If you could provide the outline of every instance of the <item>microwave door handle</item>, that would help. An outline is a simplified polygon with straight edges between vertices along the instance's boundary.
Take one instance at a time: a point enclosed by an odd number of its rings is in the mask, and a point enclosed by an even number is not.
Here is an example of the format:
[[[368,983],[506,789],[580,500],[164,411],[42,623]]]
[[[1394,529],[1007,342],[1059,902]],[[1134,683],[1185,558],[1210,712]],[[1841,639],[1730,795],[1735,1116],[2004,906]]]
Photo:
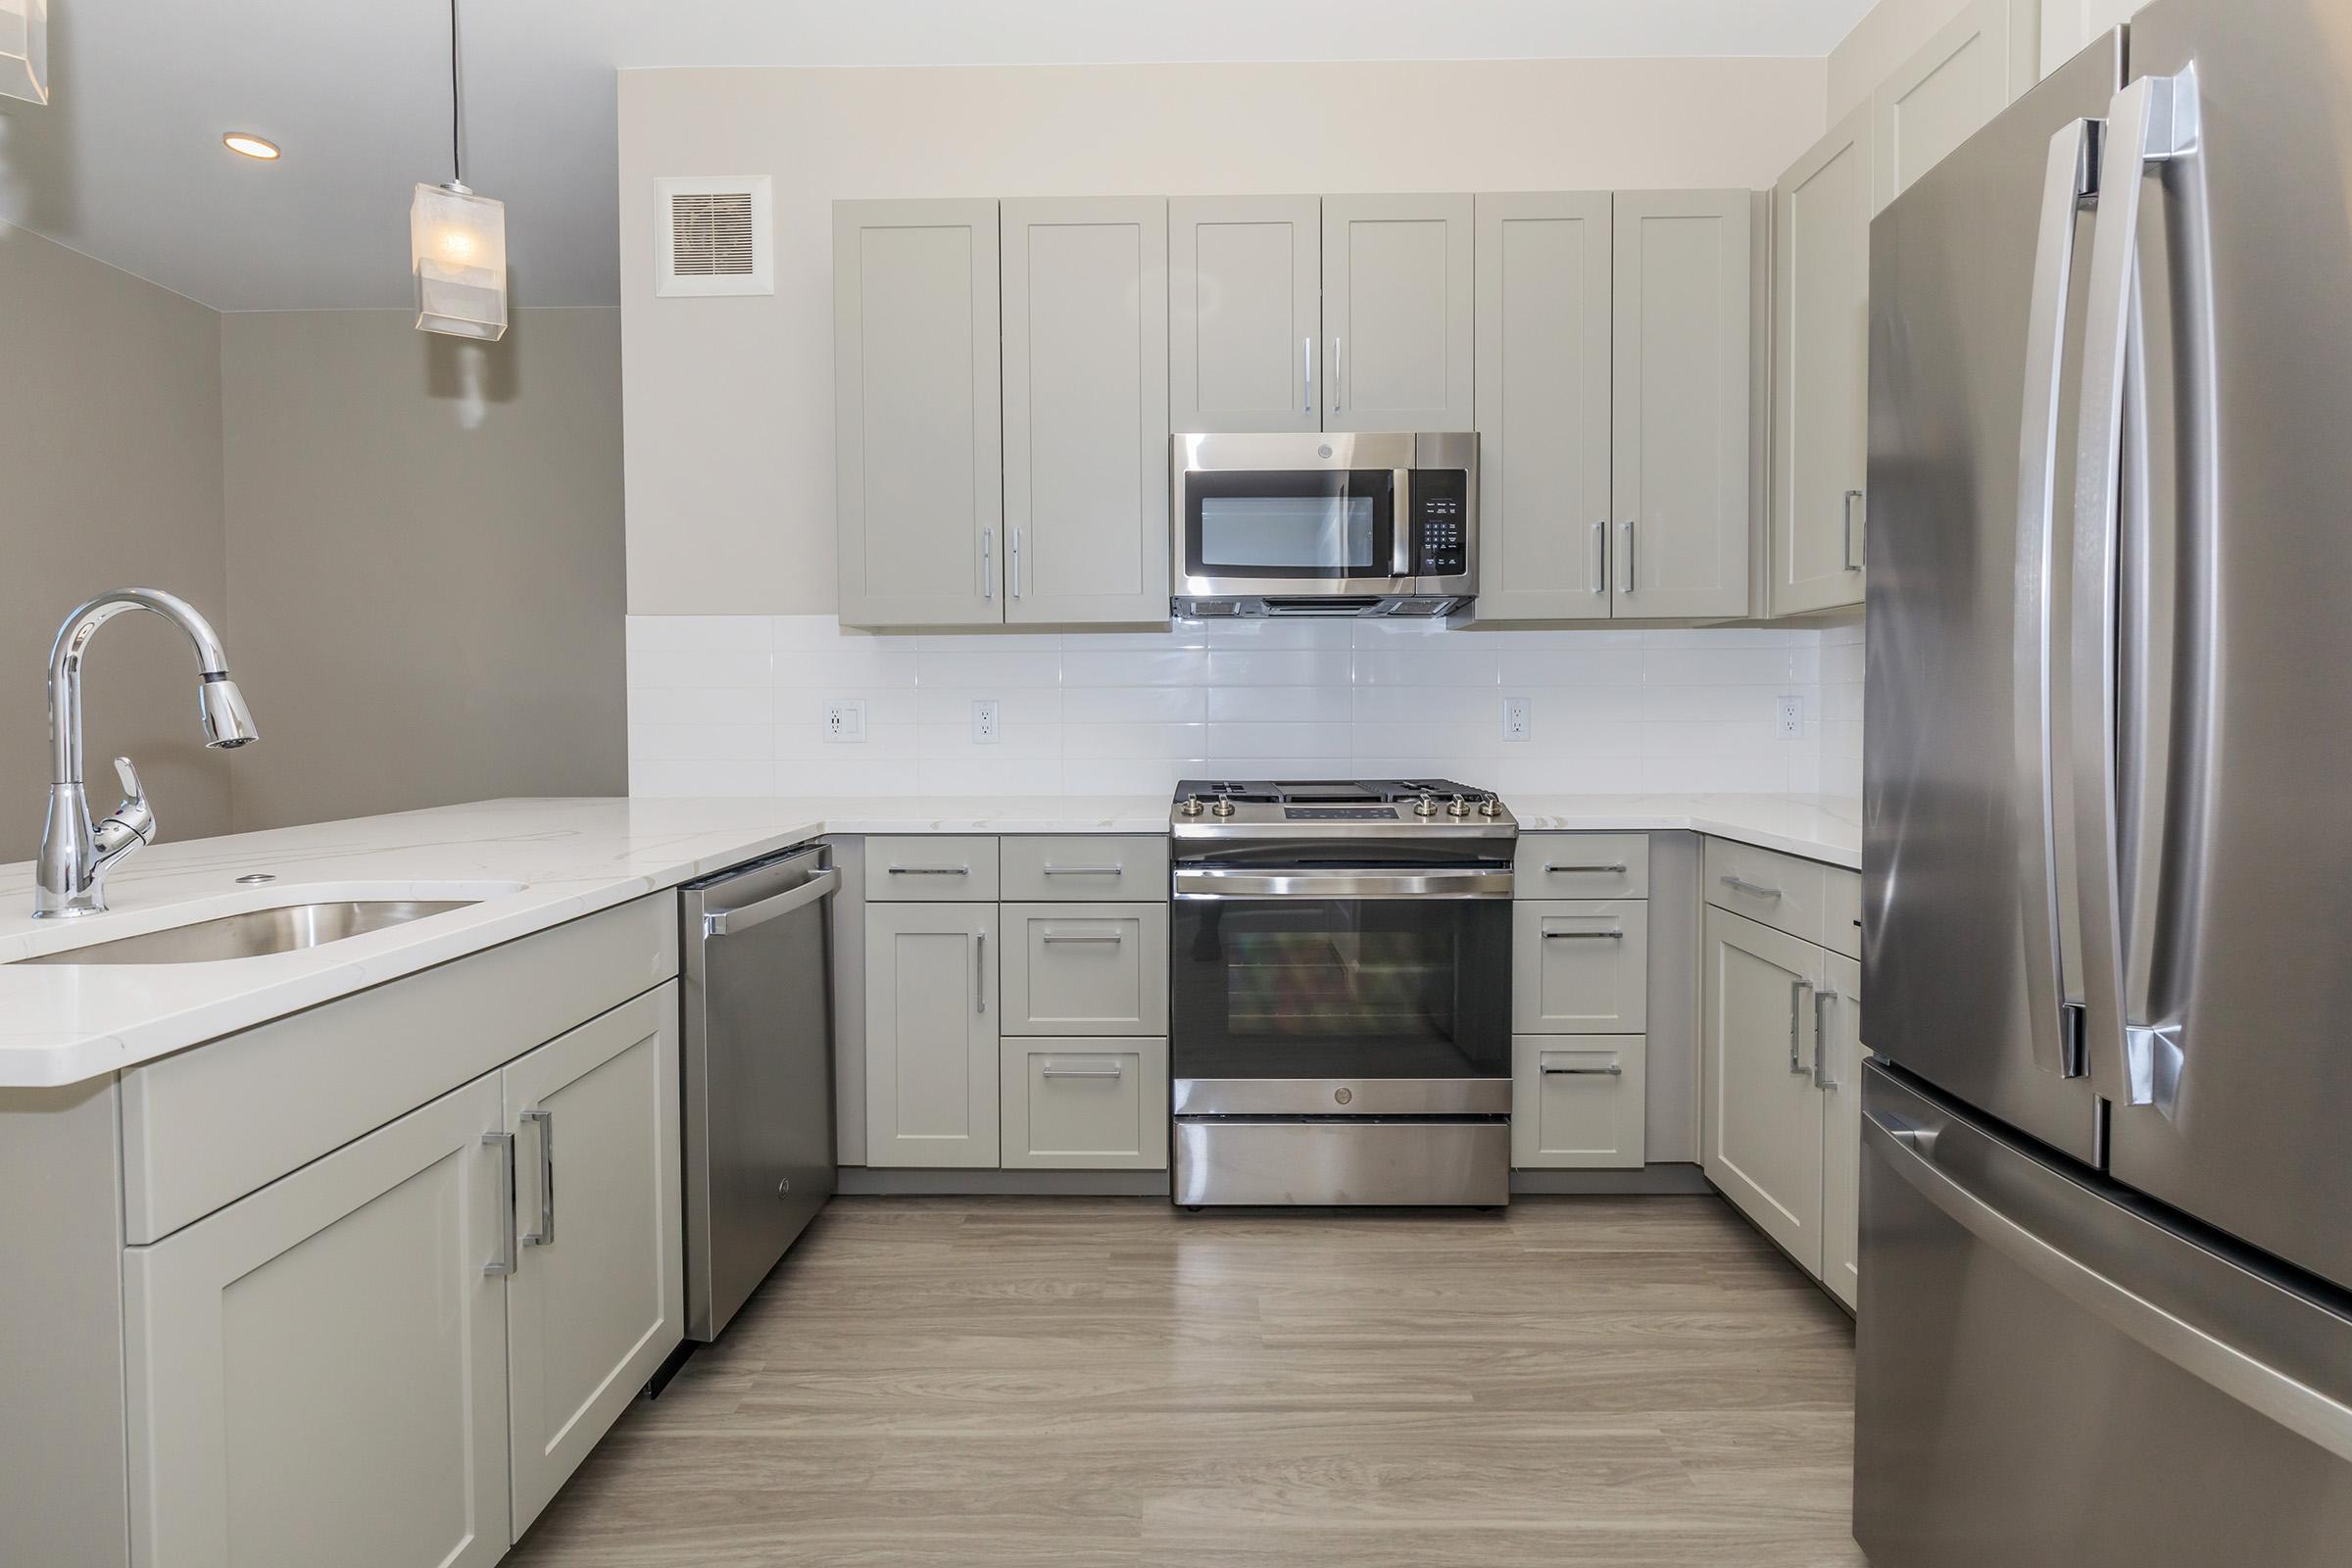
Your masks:
[[[2036,1066],[2053,1076],[2080,1076],[2079,1000],[2068,990],[2082,974],[2077,925],[2061,913],[2075,906],[2073,826],[2058,810],[2060,770],[2068,763],[2066,751],[2053,745],[2053,603],[2059,548],[2057,490],[2059,409],[2066,307],[2074,269],[2077,213],[2096,190],[2093,122],[2078,120],[2052,135],[2045,167],[2029,317],[2026,382],[2023,390],[2013,662],[2017,801],[2022,817],[2018,842],[2031,1043]]]

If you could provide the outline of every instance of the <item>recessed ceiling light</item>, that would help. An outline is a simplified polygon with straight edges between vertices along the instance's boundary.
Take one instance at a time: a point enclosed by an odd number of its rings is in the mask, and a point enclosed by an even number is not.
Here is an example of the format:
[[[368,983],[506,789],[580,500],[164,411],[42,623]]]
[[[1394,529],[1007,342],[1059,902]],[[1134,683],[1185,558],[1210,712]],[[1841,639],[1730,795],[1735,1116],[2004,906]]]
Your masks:
[[[279,147],[267,139],[247,132],[233,131],[222,135],[223,144],[230,150],[244,156],[263,161],[275,161],[281,156]]]

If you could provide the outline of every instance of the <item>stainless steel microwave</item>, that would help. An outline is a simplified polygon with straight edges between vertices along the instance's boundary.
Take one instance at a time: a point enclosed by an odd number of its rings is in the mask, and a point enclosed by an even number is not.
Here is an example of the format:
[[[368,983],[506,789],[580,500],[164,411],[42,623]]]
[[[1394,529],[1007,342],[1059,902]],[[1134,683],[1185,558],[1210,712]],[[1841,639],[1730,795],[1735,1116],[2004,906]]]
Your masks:
[[[1477,436],[1471,433],[1295,433],[1177,434],[1172,443],[1171,570],[1173,613],[1182,619],[1273,615],[1446,615],[1476,595],[1478,496]]]

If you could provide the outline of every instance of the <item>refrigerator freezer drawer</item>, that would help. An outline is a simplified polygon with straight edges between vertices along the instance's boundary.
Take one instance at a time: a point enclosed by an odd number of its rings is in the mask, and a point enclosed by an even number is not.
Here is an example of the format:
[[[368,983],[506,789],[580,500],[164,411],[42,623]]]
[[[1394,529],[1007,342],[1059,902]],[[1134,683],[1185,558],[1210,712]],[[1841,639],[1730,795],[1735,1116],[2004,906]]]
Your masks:
[[[1876,1568],[1978,1568],[1986,1563],[2101,1568],[2204,1568],[2228,1562],[2297,1568],[2340,1565],[2352,1534],[2352,1315],[2204,1247],[1967,1118],[1952,1105],[1873,1064],[1865,1070],[1861,1296],[1858,1325],[1855,1535]]]

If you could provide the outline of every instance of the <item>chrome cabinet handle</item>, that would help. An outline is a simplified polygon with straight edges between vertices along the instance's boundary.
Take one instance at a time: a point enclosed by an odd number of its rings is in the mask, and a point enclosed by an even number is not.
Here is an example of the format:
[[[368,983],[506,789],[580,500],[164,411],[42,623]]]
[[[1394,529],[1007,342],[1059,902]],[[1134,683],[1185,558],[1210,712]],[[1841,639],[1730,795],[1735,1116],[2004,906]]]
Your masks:
[[[1620,862],[1605,864],[1568,864],[1548,863],[1544,866],[1545,874],[1599,873],[1624,874],[1628,869],[1627,864]]]
[[[1734,874],[1727,874],[1718,878],[1722,885],[1751,896],[1777,901],[1783,897],[1783,890],[1749,882]]]
[[[1624,934],[1622,930],[1589,931],[1546,931],[1542,932],[1543,940],[1621,940]]]
[[[514,1134],[502,1131],[482,1134],[481,1144],[498,1150],[499,1198],[497,1202],[499,1246],[498,1254],[483,1266],[484,1275],[509,1276],[515,1272],[514,1211],[515,1205]]]
[[[1605,595],[1608,591],[1607,568],[1607,521],[1603,519],[1592,523],[1592,559],[1591,575],[1592,591],[1594,595]]]
[[[551,1246],[556,1238],[556,1227],[553,1112],[543,1107],[522,1110],[519,1120],[526,1123],[536,1123],[539,1128],[539,1156],[540,1170],[538,1230],[520,1235],[520,1244],[528,1246]]]
[[[1541,1069],[1544,1076],[1566,1075],[1596,1075],[1621,1076],[1623,1072],[1622,1065],[1612,1064],[1607,1066],[1590,1067],[1563,1067],[1545,1066]]]
[[[1345,377],[1344,337],[1335,333],[1333,340],[1335,361],[1335,368],[1329,392],[1332,412],[1341,412]]]
[[[1860,571],[1863,566],[1853,559],[1853,544],[1855,504],[1864,498],[1860,489],[1849,489],[1844,492],[1842,524],[1843,532],[1841,556],[1843,569],[1847,571]]]
[[[1016,527],[1011,530],[1008,557],[1010,598],[1022,598],[1021,571],[1022,540],[1023,529]]]
[[[974,966],[975,988],[975,1013],[985,1014],[985,950],[986,932],[975,933]]]
[[[1635,523],[1633,519],[1627,519],[1620,524],[1621,539],[1620,591],[1629,594],[1635,591]]]
[[[1302,414],[1313,415],[1313,381],[1314,352],[1312,334],[1302,338],[1303,350]]]
[[[1788,1069],[1793,1075],[1807,1072],[1800,1059],[1801,1023],[1804,1010],[1803,1000],[1805,994],[1815,989],[1809,981],[1799,979],[1791,983],[1788,1040]]]
[[[1045,1078],[1102,1078],[1117,1079],[1123,1076],[1123,1069],[1116,1066],[1105,1068],[1086,1069],[1046,1066],[1041,1069],[1041,1076]]]
[[[1115,876],[1123,874],[1123,863],[1104,866],[1058,866],[1049,865],[1042,867],[1042,874],[1047,876],[1065,875],[1102,875]]]
[[[1838,1081],[1828,1075],[1828,1055],[1827,1043],[1830,1038],[1828,1011],[1837,994],[1827,991],[1818,991],[1814,998],[1815,1029],[1815,1046],[1813,1069],[1813,1084],[1818,1090],[1835,1091],[1839,1087]]]
[[[1040,940],[1047,944],[1069,943],[1102,943],[1118,944],[1124,942],[1123,934],[1118,932],[1102,933],[1045,933]]]
[[[887,875],[906,875],[964,876],[970,874],[970,865],[949,867],[894,866],[887,867]]]
[[[983,600],[993,600],[995,571],[993,559],[995,530],[984,528],[981,539],[980,584]]]

